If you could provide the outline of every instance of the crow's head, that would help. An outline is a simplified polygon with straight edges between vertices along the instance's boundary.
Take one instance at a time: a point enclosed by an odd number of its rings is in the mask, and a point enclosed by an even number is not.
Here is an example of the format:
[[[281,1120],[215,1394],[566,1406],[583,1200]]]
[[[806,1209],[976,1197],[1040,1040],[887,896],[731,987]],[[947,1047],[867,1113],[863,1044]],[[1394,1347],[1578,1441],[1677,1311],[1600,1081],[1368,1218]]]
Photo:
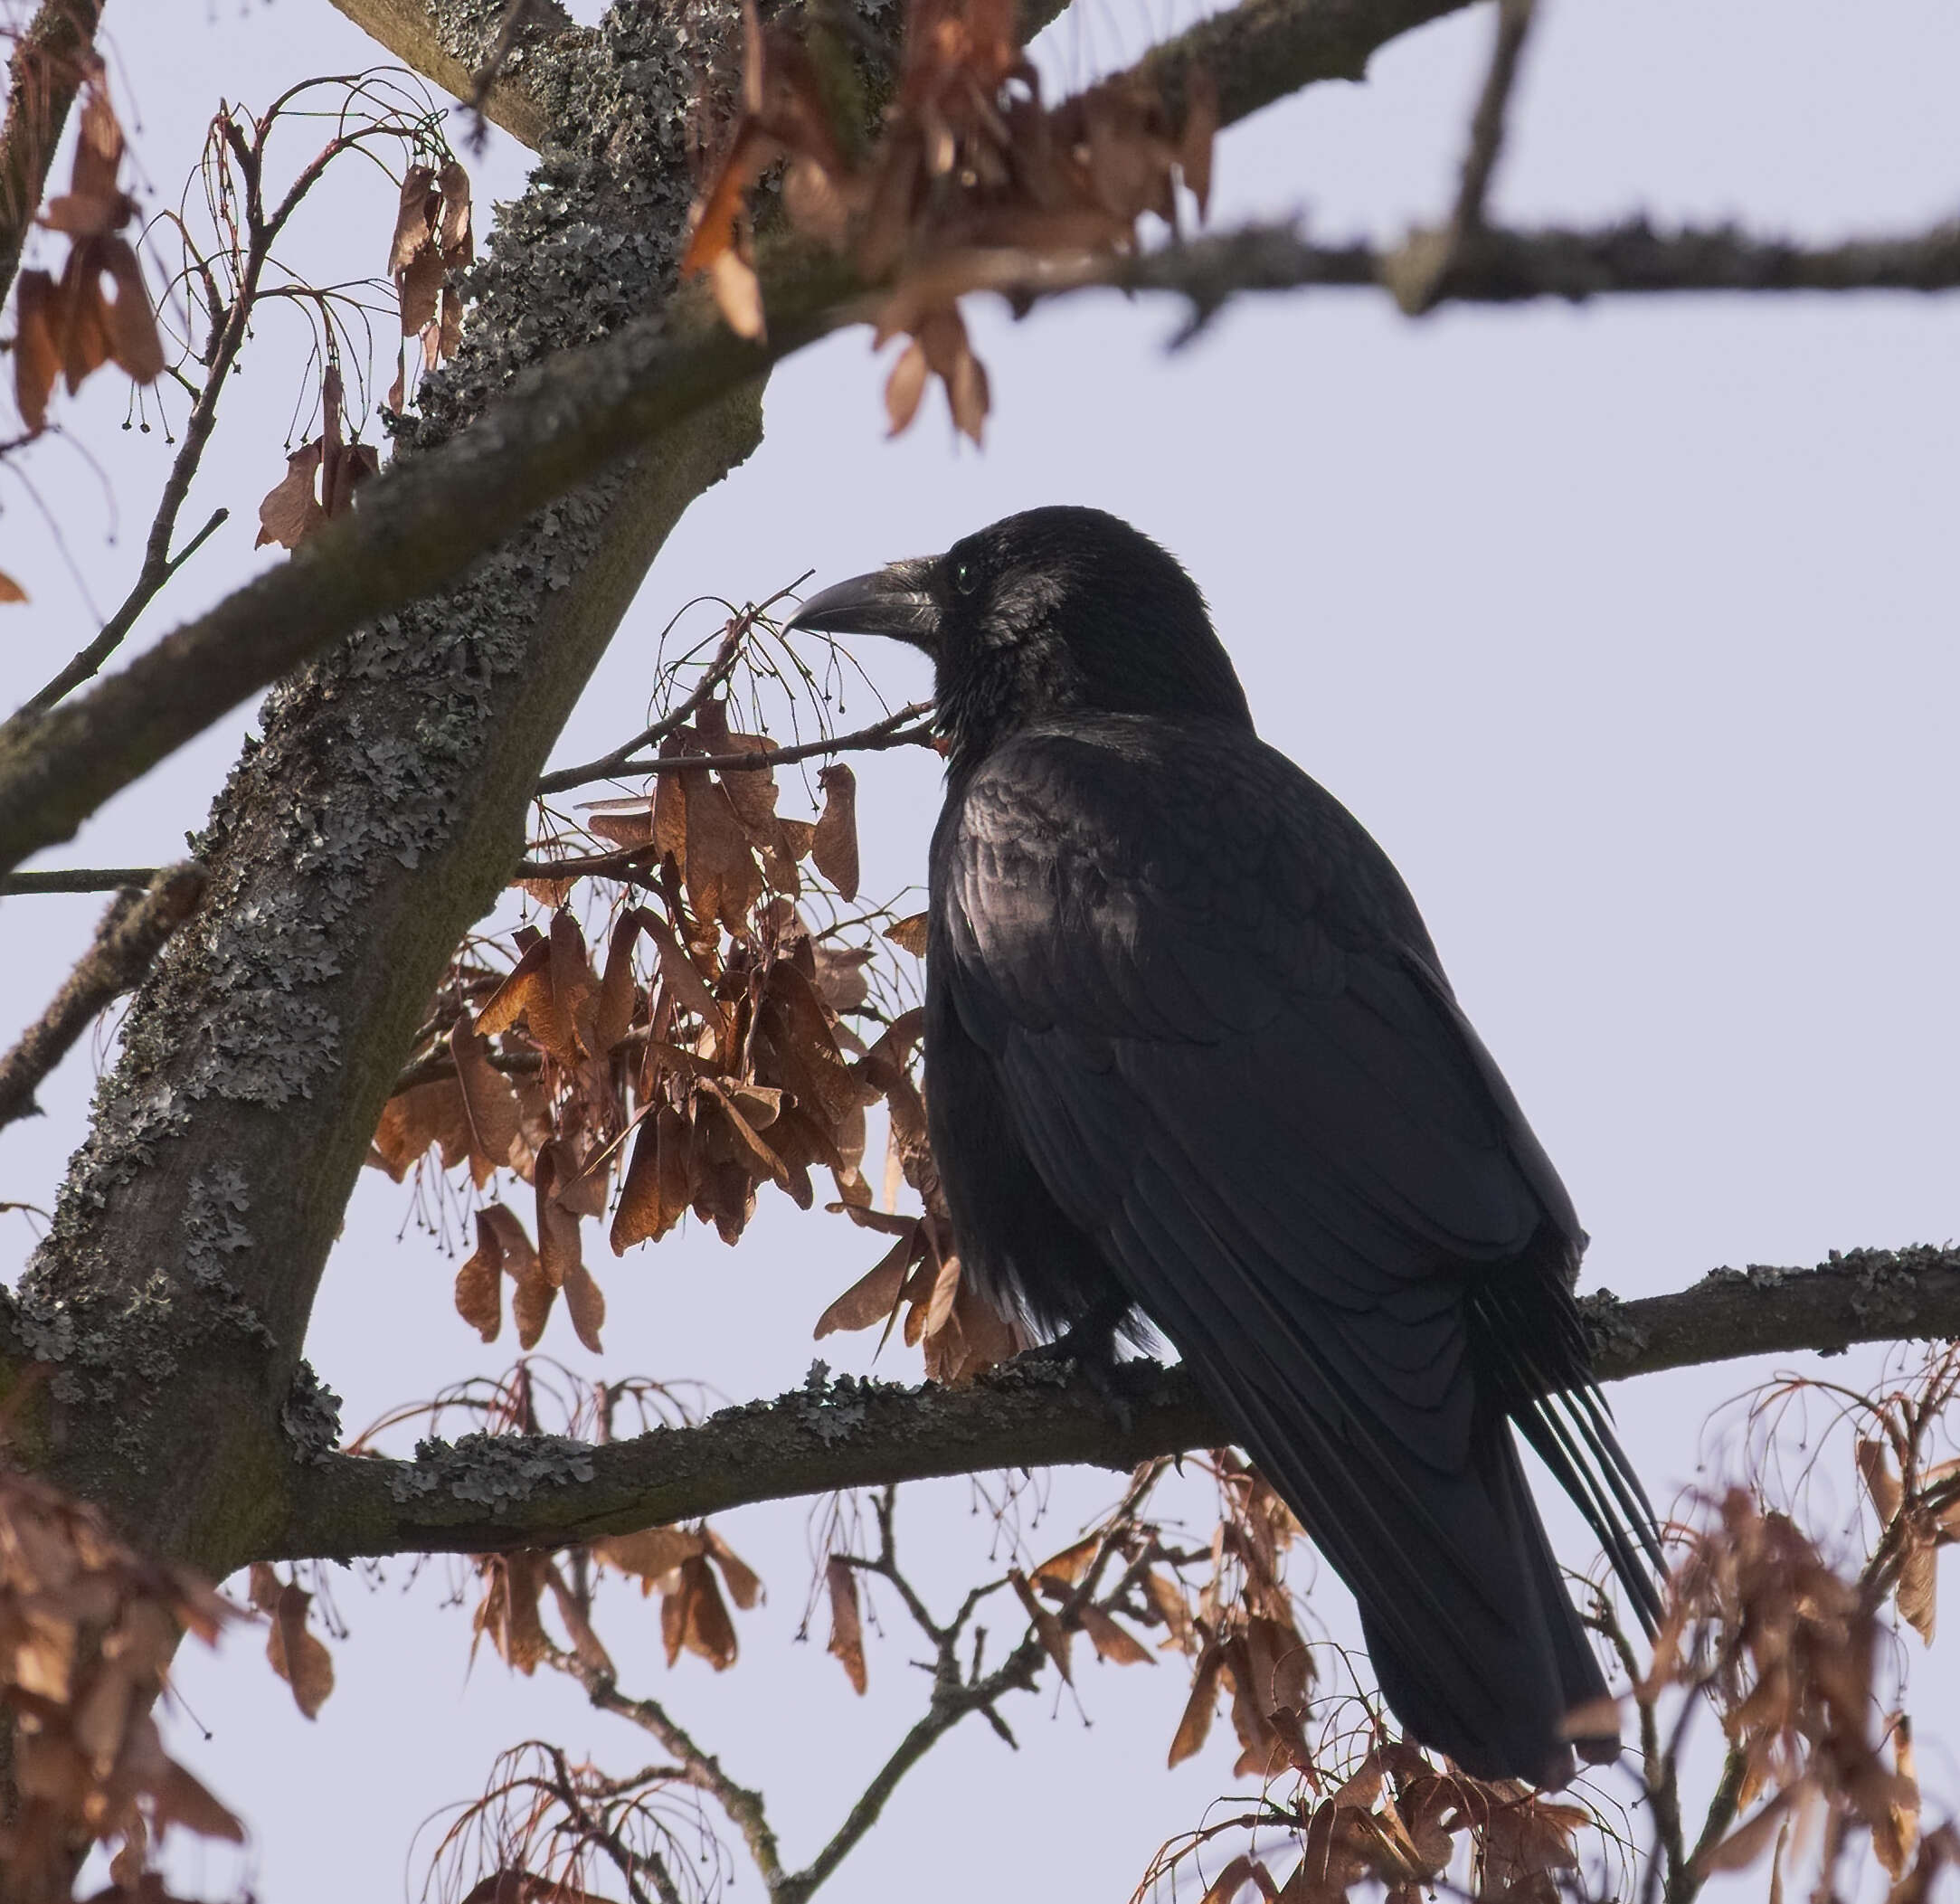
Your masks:
[[[1049,506],[1007,517],[961,540],[941,556],[907,560],[825,590],[807,602],[790,625],[826,631],[893,636],[924,649],[935,663],[939,723],[956,761],[974,759],[1029,722],[1081,713],[1116,713],[1218,719],[1250,727],[1246,700],[1196,586],[1172,556],[1127,524],[1100,510]]]

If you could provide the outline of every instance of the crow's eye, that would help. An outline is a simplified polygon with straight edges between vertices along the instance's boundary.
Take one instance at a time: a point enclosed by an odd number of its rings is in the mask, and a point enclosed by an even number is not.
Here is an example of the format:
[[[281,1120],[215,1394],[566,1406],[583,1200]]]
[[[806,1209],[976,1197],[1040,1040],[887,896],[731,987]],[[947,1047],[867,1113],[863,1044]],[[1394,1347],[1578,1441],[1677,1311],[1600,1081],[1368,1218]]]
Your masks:
[[[972,594],[979,583],[979,574],[976,565],[969,561],[961,561],[955,567],[953,580],[956,590],[962,594]]]

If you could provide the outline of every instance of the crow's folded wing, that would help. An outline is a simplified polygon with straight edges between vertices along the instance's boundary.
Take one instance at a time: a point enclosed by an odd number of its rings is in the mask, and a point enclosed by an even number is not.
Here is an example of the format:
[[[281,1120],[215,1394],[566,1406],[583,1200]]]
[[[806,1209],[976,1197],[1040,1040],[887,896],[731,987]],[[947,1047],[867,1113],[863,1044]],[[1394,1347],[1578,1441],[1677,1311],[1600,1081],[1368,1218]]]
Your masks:
[[[1419,1658],[1428,1638],[1473,1651],[1520,1609],[1489,1603],[1518,1591],[1506,1568],[1489,1565],[1488,1490],[1476,1483],[1501,1421],[1468,1357],[1466,1281],[1477,1269],[1550,1246],[1555,1263],[1576,1257],[1577,1227],[1557,1177],[1450,994],[1414,906],[1386,858],[1342,809],[1281,755],[1242,738],[1227,756],[1117,723],[1024,734],[997,753],[959,793],[934,847],[934,971],[969,1037],[990,1057],[1022,1145],[1061,1208],[1096,1240],[1131,1295],[1176,1343],[1335,1561],[1400,1654]]]

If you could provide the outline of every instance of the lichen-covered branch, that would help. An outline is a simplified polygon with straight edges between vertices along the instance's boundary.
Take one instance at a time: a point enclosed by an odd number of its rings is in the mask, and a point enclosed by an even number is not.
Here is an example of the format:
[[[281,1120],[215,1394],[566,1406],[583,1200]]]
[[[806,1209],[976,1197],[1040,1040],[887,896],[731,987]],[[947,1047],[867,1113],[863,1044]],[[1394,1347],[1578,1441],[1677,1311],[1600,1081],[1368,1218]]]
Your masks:
[[[550,130],[550,110],[534,81],[541,42],[583,34],[555,0],[532,0],[487,86],[479,87],[477,79],[497,55],[502,29],[510,9],[506,0],[332,0],[336,7],[408,67],[461,100],[477,103],[484,116],[533,150],[540,148]]]
[[[79,699],[40,717],[19,716],[0,728],[0,872],[72,833],[88,813],[214,720],[331,641],[450,581],[534,512],[755,379],[772,364],[860,315],[859,294],[840,263],[800,254],[769,274],[770,340],[744,344],[696,311],[694,322],[646,320],[601,343],[553,358],[472,429],[370,484],[362,508],[330,524],[282,567],[268,573]],[[1383,254],[1366,245],[1319,246],[1289,229],[1257,227],[1129,259],[1046,260],[1003,251],[987,287],[1027,300],[1102,286],[1178,293],[1204,316],[1237,293],[1331,285],[1397,287],[1398,271],[1421,265],[1425,304],[1689,291],[1945,290],[1960,287],[1960,224],[1912,237],[1810,248],[1722,231],[1661,233],[1638,222],[1598,232],[1482,231],[1465,237],[1435,282],[1414,247]]]
[[[43,1015],[0,1060],[0,1126],[36,1110],[33,1095],[40,1084],[67,1053],[99,1012],[138,981],[171,933],[188,917],[204,891],[204,875],[195,864],[185,861],[158,873],[146,892],[121,892],[104,915],[90,948],[70,974]]]
[[[952,1390],[814,1378],[803,1391],[725,1411],[694,1429],[668,1429],[600,1446],[554,1437],[468,1437],[409,1463],[338,1454],[293,1469],[287,1522],[247,1558],[349,1558],[407,1551],[482,1551],[570,1542],[713,1513],[757,1501],[1006,1467],[1081,1464],[1126,1470],[1153,1455],[1218,1445],[1226,1433],[1182,1371],[1140,1361],[1116,1371],[1126,1420],[1098,1388],[1044,1363],[1009,1367],[970,1387]],[[1960,1249],[1852,1252],[1810,1269],[1717,1270],[1688,1290],[1626,1303],[1600,1293],[1584,1303],[1604,1381],[1760,1353],[1844,1348],[1854,1342],[1960,1334]]]

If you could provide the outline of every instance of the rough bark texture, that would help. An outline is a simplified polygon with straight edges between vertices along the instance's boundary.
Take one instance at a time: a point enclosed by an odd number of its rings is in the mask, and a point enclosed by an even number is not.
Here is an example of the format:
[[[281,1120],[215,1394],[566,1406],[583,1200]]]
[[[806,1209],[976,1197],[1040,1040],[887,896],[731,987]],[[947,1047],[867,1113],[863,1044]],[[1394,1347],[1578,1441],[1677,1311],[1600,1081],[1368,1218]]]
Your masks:
[[[451,594],[381,620],[275,694],[197,848],[211,877],[206,906],[171,946],[139,997],[45,1240],[19,1291],[15,1323],[25,1346],[57,1371],[24,1408],[19,1432],[44,1473],[108,1510],[144,1544],[223,1575],[266,1538],[296,1447],[327,1432],[322,1400],[298,1360],[310,1304],[375,1118],[445,961],[463,932],[490,905],[520,848],[524,809],[550,746],[661,541],[684,507],[758,440],[758,392],[753,387],[696,418],[648,455],[544,510]],[[479,412],[527,365],[614,329],[669,291],[690,189],[685,147],[698,74],[732,75],[739,10],[731,0],[626,10],[552,78],[555,121],[567,129],[475,274],[476,301],[462,356],[425,392],[407,454],[439,443]]]
[[[1122,1411],[1102,1388],[1056,1365],[1038,1361],[1007,1368],[969,1388],[951,1390],[825,1378],[819,1365],[801,1391],[726,1410],[694,1429],[662,1430],[597,1447],[554,1436],[479,1436],[424,1444],[413,1463],[336,1454],[295,1469],[289,1477],[289,1520],[255,1558],[350,1557],[428,1550],[480,1551],[566,1543],[787,1496],[999,1468],[1082,1464],[1123,1471],[1154,1455],[1217,1445],[1228,1435],[1183,1370],[1138,1361],[1116,1372]],[[1922,1247],[1853,1252],[1812,1268],[1718,1269],[1683,1292],[1624,1303],[1605,1291],[1585,1300],[1597,1372],[1606,1381],[1738,1356],[1805,1349],[1833,1352],[1862,1340],[1946,1337],[1960,1331],[1960,1250]]]
[[[499,46],[501,23],[509,10],[507,0],[333,0],[333,5],[401,62],[463,101],[476,99],[478,76],[495,62],[496,71],[480,101],[484,116],[535,151],[541,148],[553,128],[546,99],[551,74],[577,55],[590,33],[576,26],[554,0],[534,0],[529,17],[507,46]]]

